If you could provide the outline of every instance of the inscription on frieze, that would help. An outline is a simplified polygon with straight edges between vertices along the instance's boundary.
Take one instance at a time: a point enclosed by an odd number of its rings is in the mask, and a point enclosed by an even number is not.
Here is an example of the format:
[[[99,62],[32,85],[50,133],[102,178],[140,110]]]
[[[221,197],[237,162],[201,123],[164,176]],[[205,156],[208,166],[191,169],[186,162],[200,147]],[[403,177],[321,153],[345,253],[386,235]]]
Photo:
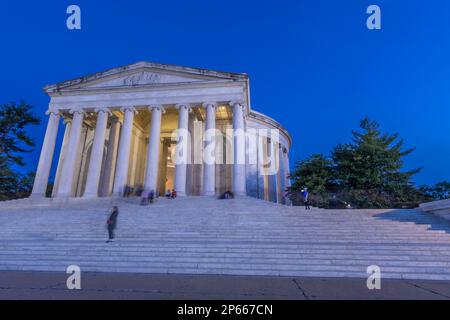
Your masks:
[[[145,72],[140,72],[140,73],[132,75],[128,77],[123,80],[123,84],[129,86],[138,85],[153,84],[160,83],[161,79],[161,75],[160,74]]]

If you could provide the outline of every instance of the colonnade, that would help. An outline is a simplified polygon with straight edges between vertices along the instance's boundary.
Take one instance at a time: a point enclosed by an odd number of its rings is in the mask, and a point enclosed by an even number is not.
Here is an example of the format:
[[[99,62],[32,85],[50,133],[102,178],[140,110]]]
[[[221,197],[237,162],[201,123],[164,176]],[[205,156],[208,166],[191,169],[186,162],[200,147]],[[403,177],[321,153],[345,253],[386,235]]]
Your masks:
[[[123,195],[127,182],[130,150],[134,118],[139,110],[133,106],[123,106],[120,110],[123,115],[122,128],[116,119],[112,122],[108,142],[108,148],[117,148],[116,152],[108,152],[105,165],[111,167],[116,162],[115,170],[107,170],[108,175],[100,182],[108,122],[112,117],[112,109],[107,107],[94,109],[97,117],[94,138],[88,168],[85,190],[82,196],[86,198],[93,198],[103,195],[101,191],[112,186],[112,195],[117,196]],[[60,119],[63,111],[68,112],[72,115],[72,119],[66,121],[66,128],[58,166],[57,177],[54,184],[53,196],[60,198],[73,197],[73,185],[76,173],[76,163],[84,120],[87,111],[83,109],[73,109],[69,110],[52,110],[47,112],[49,119],[32,192],[32,197],[44,197],[46,193],[57,137]],[[157,191],[159,150],[162,115],[166,108],[162,105],[152,105],[147,108],[151,113],[151,120],[149,132],[149,141],[145,176],[144,191]],[[245,156],[245,135],[236,135],[234,143],[234,160],[232,181],[233,191],[236,195],[246,195]],[[183,151],[178,148],[186,147],[181,143],[177,143],[177,159],[175,167],[174,185],[178,195],[186,196],[187,150]],[[206,102],[201,105],[205,111],[205,129],[206,135],[205,146],[214,153],[215,147],[214,130],[216,126],[216,116],[217,102]],[[203,195],[215,195],[215,164],[208,161],[203,164]],[[245,131],[245,110],[243,102],[229,102],[233,115],[233,128],[234,132]],[[178,112],[178,129],[187,131],[189,114],[192,105],[187,104],[177,104],[175,108]],[[118,133],[120,129],[120,138]]]

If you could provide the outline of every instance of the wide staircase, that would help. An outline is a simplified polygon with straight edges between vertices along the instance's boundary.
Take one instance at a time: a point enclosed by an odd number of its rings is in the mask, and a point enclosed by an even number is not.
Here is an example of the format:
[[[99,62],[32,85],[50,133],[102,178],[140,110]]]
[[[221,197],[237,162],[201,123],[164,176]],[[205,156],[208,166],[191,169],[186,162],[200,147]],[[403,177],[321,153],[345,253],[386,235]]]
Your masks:
[[[141,206],[137,198],[87,200],[73,199],[63,202],[48,199],[40,200],[24,200],[0,203],[0,270],[65,271],[69,265],[79,265],[82,271],[152,273],[250,275],[341,277],[367,277],[367,266],[378,265],[384,278],[396,278],[450,280],[450,225],[448,221],[417,210],[326,210],[314,209],[306,212],[303,208],[285,206],[246,197],[229,200],[219,200],[207,197],[189,197],[174,199],[158,199],[153,205]],[[117,205],[120,211],[114,243],[105,243],[107,235],[105,223],[112,205]]]

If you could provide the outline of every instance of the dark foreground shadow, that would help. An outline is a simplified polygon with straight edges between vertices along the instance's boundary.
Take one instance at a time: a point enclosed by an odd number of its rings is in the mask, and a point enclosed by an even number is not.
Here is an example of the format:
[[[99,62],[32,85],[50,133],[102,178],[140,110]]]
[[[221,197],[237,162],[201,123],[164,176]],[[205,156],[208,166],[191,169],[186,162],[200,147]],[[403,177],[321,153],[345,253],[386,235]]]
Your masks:
[[[419,210],[409,209],[400,209],[391,211],[374,215],[374,218],[384,220],[396,221],[401,222],[410,222],[414,223],[418,225],[429,225],[429,230],[440,230],[450,234],[450,221],[430,213],[423,212]]]

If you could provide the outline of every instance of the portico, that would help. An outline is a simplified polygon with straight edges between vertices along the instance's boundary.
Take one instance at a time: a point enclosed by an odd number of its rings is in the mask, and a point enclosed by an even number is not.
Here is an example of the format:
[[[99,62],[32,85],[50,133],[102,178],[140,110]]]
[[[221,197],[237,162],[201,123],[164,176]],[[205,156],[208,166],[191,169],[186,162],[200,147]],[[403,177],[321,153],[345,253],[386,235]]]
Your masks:
[[[48,86],[44,89],[50,97],[48,124],[33,190],[33,197],[45,196],[55,149],[60,150],[52,196],[60,198],[69,197],[82,197],[89,198],[113,196],[123,196],[126,192],[137,196],[144,192],[162,194],[168,189],[176,189],[178,196],[217,195],[226,191],[232,191],[237,195],[249,195],[285,204],[284,190],[289,184],[288,151],[291,144],[289,134],[276,121],[250,109],[248,75],[141,62],[135,64]],[[65,128],[61,148],[56,148],[57,134],[62,118]],[[279,132],[277,139],[271,138],[267,130],[275,130]],[[266,175],[275,177],[273,186],[269,184]],[[231,140],[227,134],[227,130],[232,132]],[[275,164],[277,170],[269,170]],[[262,159],[270,159],[269,164]]]

